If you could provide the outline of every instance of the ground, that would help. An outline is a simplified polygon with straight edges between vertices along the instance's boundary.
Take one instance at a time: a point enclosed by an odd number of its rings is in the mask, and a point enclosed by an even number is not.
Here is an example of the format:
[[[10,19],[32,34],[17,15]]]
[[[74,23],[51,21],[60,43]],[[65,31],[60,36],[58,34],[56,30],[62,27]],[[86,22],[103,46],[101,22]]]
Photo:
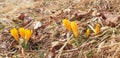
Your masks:
[[[0,0],[0,58],[120,58],[120,10],[120,1],[118,0],[70,0]],[[27,29],[31,29],[33,32],[31,37],[27,45],[29,49],[23,50],[18,43],[11,34],[10,31],[14,27],[18,29],[21,27],[23,27]],[[75,37],[73,33],[68,30],[64,25],[62,21],[62,20],[67,19],[72,22],[73,21],[77,22],[78,28],[78,34],[79,32],[78,38]],[[98,34],[94,34],[94,29],[97,23],[98,24],[100,25],[100,30]],[[90,29],[90,33],[89,37],[86,37],[86,31],[89,27]]]

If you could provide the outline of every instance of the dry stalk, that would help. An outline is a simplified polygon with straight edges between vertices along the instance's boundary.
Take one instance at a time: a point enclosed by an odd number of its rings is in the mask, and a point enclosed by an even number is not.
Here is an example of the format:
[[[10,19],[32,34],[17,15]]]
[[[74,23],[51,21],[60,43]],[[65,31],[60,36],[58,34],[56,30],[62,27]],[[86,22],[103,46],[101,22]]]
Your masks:
[[[104,35],[104,34],[108,32],[109,31],[105,31],[103,32],[102,33],[102,34],[92,37],[89,38],[97,38]]]
[[[92,26],[90,25],[88,25],[91,29],[92,30],[95,32],[96,32]]]
[[[21,49],[23,58],[26,58],[25,53],[23,48]]]
[[[120,43],[119,46],[116,50],[112,57],[113,58],[115,58],[115,55],[118,54],[118,53],[120,49]]]
[[[120,24],[119,24],[114,28],[118,29],[120,26]]]
[[[65,46],[66,46],[69,41],[73,36],[74,35],[69,36],[71,37],[67,36],[67,40],[64,44],[59,50],[58,55],[57,54],[55,58],[60,58],[61,55]]]

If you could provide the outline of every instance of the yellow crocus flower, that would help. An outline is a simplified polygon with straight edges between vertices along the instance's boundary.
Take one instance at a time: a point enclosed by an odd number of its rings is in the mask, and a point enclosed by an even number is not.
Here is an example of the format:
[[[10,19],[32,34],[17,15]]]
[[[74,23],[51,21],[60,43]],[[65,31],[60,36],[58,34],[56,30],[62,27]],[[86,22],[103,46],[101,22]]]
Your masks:
[[[65,19],[61,21],[63,22],[63,23],[66,28],[70,31],[72,31],[71,26],[71,24],[69,20]]]
[[[24,39],[25,37],[25,29],[21,27],[21,28],[18,29],[19,31],[20,36]]]
[[[25,29],[25,38],[27,42],[28,42],[32,34],[32,30]]]
[[[19,41],[19,37],[18,32],[16,28],[14,28],[10,30],[11,35],[15,38],[16,41]]]
[[[90,33],[90,29],[88,28],[86,31],[86,37],[89,37]]]
[[[74,21],[72,22],[71,23],[71,28],[75,37],[77,38],[78,36],[78,26],[76,22]]]
[[[95,29],[95,34],[98,34],[100,31],[100,24],[96,24]]]

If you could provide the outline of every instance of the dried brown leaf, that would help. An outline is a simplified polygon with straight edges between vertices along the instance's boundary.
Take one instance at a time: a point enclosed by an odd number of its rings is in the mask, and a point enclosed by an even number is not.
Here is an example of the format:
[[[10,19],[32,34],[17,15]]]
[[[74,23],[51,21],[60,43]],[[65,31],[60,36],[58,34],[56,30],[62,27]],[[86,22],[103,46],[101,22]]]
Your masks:
[[[25,16],[25,14],[24,13],[20,13],[20,16],[19,14],[18,19],[23,20],[24,20]]]

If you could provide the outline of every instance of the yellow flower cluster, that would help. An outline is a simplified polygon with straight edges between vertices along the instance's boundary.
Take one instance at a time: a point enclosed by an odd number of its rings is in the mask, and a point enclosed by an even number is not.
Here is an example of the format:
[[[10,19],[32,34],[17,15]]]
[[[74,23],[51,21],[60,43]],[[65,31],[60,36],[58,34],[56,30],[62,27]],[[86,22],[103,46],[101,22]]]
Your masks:
[[[90,35],[90,31],[89,27],[86,31],[86,37],[89,37]]]
[[[100,24],[97,23],[94,29],[95,31],[94,35],[95,35],[99,34],[100,30]],[[89,28],[86,30],[86,37],[89,37],[90,33],[91,32]]]
[[[71,22],[69,20],[65,19],[62,21],[65,27],[70,31],[72,31],[75,37],[78,38],[78,26],[76,22],[75,21]]]
[[[27,41],[28,42],[32,34],[32,30],[21,28],[18,29],[18,30],[15,28],[14,28],[10,30],[11,35],[15,38],[16,41],[19,41],[19,37],[22,36],[21,37]],[[19,36],[19,33],[21,35]]]
[[[74,35],[77,39],[78,35],[78,26],[76,22],[74,21],[70,22],[69,20],[65,19],[63,20],[62,21],[64,25],[68,30],[73,32]],[[94,29],[95,31],[95,33],[93,34],[97,35],[100,31],[100,24],[97,23]],[[89,27],[86,31],[86,35],[85,33],[86,37],[88,37],[90,36],[90,33],[91,31]]]
[[[96,24],[95,29],[95,35],[99,33],[100,31],[100,24]]]

